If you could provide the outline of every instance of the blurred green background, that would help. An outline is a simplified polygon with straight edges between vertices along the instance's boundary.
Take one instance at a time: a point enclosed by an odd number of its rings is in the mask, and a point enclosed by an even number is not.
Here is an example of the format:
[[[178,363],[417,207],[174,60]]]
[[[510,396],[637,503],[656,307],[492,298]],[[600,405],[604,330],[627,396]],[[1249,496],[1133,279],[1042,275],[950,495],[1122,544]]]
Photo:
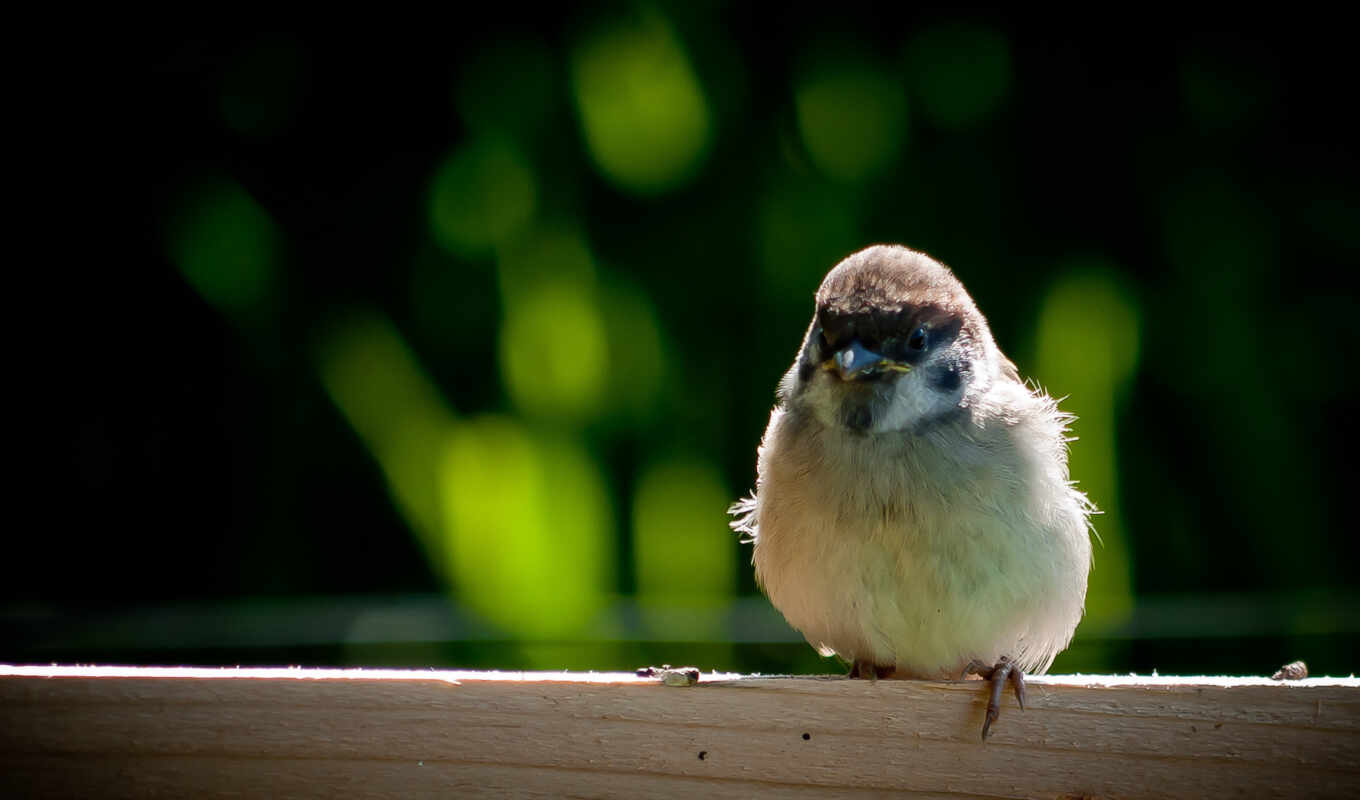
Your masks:
[[[738,671],[838,672],[786,626],[753,586],[748,551],[726,527],[725,506],[748,491],[775,384],[796,353],[820,278],[839,258],[872,242],[908,243],[950,264],[972,292],[1007,354],[1079,416],[1071,471],[1103,511],[1085,622],[1053,670],[1261,673],[1300,657],[1318,674],[1353,672],[1360,625],[1354,526],[1344,514],[1354,482],[1356,293],[1360,232],[1353,65],[1339,33],[1126,21],[1116,30],[1027,14],[966,16],[847,3],[786,6],[776,18],[739,4],[667,4],[466,11],[457,24],[403,31],[217,30],[158,39],[124,33],[68,56],[69,74],[43,95],[56,123],[31,209],[53,228],[39,270],[55,281],[24,349],[38,371],[22,387],[38,408],[15,426],[36,445],[17,506],[37,506],[37,521],[10,525],[0,597],[0,661],[207,664],[343,664],[616,670],[663,662]]]

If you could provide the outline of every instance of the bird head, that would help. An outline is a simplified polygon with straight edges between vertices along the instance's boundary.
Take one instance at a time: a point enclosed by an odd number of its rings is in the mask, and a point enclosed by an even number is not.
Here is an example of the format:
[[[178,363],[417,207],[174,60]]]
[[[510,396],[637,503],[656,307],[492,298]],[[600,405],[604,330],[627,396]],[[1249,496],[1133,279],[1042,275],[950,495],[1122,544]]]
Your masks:
[[[948,268],[921,253],[903,247],[876,245],[849,256],[828,273],[817,292],[815,312],[798,358],[780,388],[785,403],[804,403],[823,423],[863,434],[918,430],[959,415],[971,398],[988,387],[1007,363],[996,348],[985,321],[960,282]]]

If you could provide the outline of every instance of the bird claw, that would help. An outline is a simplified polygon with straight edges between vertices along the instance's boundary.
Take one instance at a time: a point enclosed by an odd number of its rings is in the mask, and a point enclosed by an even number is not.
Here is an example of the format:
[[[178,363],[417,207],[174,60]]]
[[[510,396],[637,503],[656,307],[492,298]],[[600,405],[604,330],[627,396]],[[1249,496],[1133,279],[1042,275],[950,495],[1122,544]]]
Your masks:
[[[1023,671],[1008,657],[1003,656],[995,665],[989,666],[975,659],[969,662],[961,677],[966,677],[973,673],[991,682],[986,715],[980,737],[986,741],[992,724],[999,718],[1001,699],[1004,688],[1007,683],[1011,683],[1018,703],[1023,712],[1025,705],[1025,687]]]

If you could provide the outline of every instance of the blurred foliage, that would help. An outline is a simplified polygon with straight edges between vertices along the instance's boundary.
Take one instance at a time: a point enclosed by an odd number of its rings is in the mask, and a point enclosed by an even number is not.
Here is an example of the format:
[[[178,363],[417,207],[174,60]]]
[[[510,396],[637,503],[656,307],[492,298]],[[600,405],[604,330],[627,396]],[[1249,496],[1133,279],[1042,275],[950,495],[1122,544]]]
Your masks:
[[[391,322],[371,313],[335,322],[317,348],[317,370],[326,390],[385,474],[389,489],[415,533],[421,536],[433,566],[440,570],[448,560],[441,532],[439,470],[443,446],[456,421]]]
[[[610,551],[614,521],[600,466],[578,443],[560,435],[537,435],[509,418],[483,418],[458,427],[451,438],[439,473],[452,589],[467,607],[514,638],[570,637],[580,632],[600,612],[616,583]]]
[[[489,139],[465,144],[454,151],[442,165],[432,181],[430,196],[430,219],[435,239],[454,255],[475,256],[512,241],[514,237],[533,217],[536,201],[536,182],[532,170],[517,151],[505,141]]]
[[[633,500],[633,542],[637,595],[645,608],[649,604],[684,608],[719,606],[732,600],[737,587],[737,566],[735,539],[691,536],[693,530],[711,530],[727,522],[725,509],[729,502],[727,489],[714,466],[692,458],[673,458],[648,466],[641,475]],[[702,626],[708,619],[692,616],[681,624]],[[658,638],[666,638],[668,627],[654,631]]]
[[[798,83],[794,91],[794,102],[803,143],[811,160],[830,178],[847,181],[862,181],[881,174],[898,159],[907,135],[907,115],[905,93],[900,79],[881,69],[856,63],[855,58],[843,56],[836,58],[822,57],[832,63],[821,65]]]
[[[707,102],[682,45],[663,16],[653,9],[610,20],[574,44],[570,59],[572,86],[585,142],[602,175],[623,189],[641,194],[652,194],[674,188],[689,179],[701,164],[710,144],[712,123]]]
[[[269,320],[280,305],[278,276],[281,244],[280,235],[266,211],[236,182],[219,178],[205,178],[187,193],[176,212],[167,236],[167,251],[187,282],[209,303],[238,324],[252,328]]]
[[[1128,623],[1135,602],[1131,590],[1132,562],[1126,527],[1122,517],[1119,484],[1119,445],[1116,435],[1118,414],[1139,359],[1139,322],[1134,293],[1120,283],[1117,272],[1108,264],[1065,263],[1061,279],[1044,297],[1035,331],[1034,377],[1041,386],[1062,387],[1062,409],[1077,416],[1069,435],[1075,439],[1068,464],[1079,489],[1100,502],[1093,523],[1097,533],[1096,564],[1089,579],[1084,626],[1090,632],[1106,632]]]
[[[1096,33],[1035,14],[942,14],[905,7],[797,6],[774,18],[741,4],[659,4],[464,11],[458,28],[332,38],[305,30],[254,35],[224,30],[172,42],[110,37],[118,52],[71,53],[88,96],[49,91],[59,125],[34,207],[50,209],[59,308],[34,347],[51,423],[32,426],[52,464],[46,533],[13,542],[0,598],[0,660],[276,661],[618,669],[663,662],[766,671],[832,670],[770,612],[722,512],[753,483],[755,452],[779,378],[795,354],[819,279],[839,258],[873,241],[905,242],[954,266],[1022,371],[1076,412],[1071,474],[1102,511],[1086,621],[1054,669],[1265,672],[1301,656],[1319,673],[1354,670],[1360,607],[1348,568],[1358,553],[1346,512],[1356,434],[1354,352],[1360,173],[1348,103],[1355,72],[1339,33],[1147,23]]]
[[[987,26],[962,22],[948,22],[925,27],[910,40],[906,47],[908,74],[914,78],[922,113],[941,129],[961,131],[984,124],[1004,103],[1013,83],[1010,44],[1005,34]]]

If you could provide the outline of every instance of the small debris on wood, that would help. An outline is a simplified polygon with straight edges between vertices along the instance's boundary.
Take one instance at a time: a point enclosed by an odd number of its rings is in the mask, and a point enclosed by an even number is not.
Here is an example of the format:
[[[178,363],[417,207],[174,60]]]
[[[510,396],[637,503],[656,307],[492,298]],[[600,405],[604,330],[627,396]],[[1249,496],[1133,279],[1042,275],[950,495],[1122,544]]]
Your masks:
[[[1305,662],[1300,660],[1286,664],[1271,676],[1273,680],[1300,680],[1308,677],[1308,670]]]
[[[700,679],[700,669],[693,667],[684,667],[674,668],[667,664],[660,667],[650,666],[636,669],[637,677],[653,677],[660,678],[663,685],[681,687],[695,685]]]

